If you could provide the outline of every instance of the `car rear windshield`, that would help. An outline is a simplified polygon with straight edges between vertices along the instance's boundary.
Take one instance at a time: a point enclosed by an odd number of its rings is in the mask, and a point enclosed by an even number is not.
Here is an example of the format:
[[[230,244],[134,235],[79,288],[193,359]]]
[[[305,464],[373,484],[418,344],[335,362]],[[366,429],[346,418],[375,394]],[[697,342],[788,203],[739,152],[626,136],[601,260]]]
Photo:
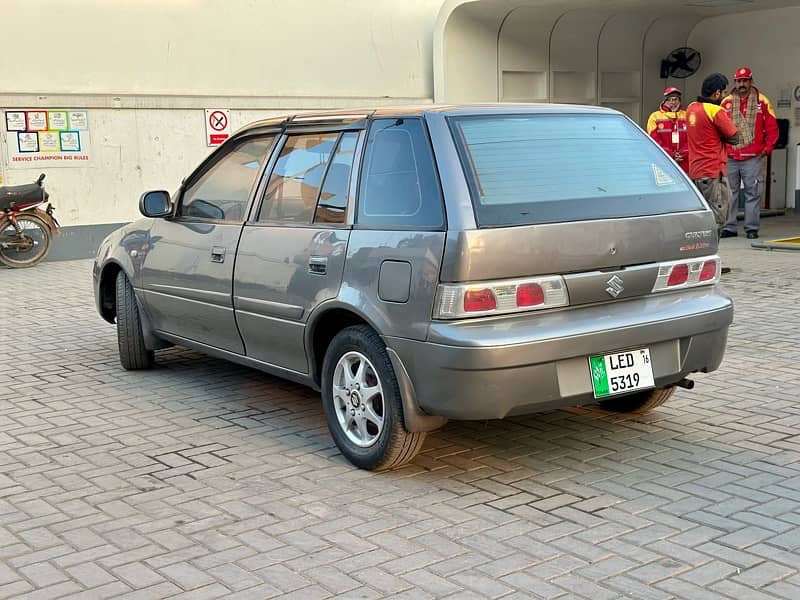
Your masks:
[[[614,114],[526,114],[452,117],[449,121],[469,184],[479,227],[490,227],[641,216],[702,209],[703,205],[677,167],[644,133],[625,117]]]

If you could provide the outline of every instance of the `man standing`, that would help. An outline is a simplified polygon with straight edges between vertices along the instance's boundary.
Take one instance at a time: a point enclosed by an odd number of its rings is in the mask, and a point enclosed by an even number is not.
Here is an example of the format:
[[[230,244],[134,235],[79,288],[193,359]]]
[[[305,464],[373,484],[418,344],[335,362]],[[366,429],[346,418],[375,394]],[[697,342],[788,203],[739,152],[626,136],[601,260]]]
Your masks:
[[[678,164],[684,171],[688,172],[688,146],[686,130],[686,113],[683,109],[681,99],[682,93],[678,88],[668,87],[664,92],[664,98],[658,110],[653,112],[648,119],[647,131],[653,138]]]
[[[686,112],[689,156],[689,176],[706,199],[714,215],[719,232],[728,219],[731,194],[727,177],[725,143],[738,143],[739,137],[737,130],[726,111],[719,105],[724,96],[728,83],[727,78],[718,72],[706,77],[702,83],[700,97],[689,105]],[[729,268],[723,268],[723,272],[728,272]]]
[[[760,199],[763,188],[761,174],[762,160],[771,153],[778,139],[779,131],[774,110],[769,99],[752,85],[752,70],[745,66],[736,70],[734,81],[734,91],[722,101],[722,106],[729,114],[740,135],[740,142],[728,147],[728,172],[732,190],[732,200],[728,219],[721,233],[721,237],[737,237],[737,218],[740,189],[742,182],[745,202],[745,219],[744,228],[748,239],[757,239],[760,222]]]

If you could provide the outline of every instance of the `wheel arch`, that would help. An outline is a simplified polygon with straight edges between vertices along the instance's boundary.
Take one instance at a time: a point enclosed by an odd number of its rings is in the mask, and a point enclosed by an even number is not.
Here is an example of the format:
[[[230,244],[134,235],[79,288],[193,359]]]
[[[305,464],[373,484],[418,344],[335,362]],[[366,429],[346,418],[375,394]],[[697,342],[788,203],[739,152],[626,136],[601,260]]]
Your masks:
[[[334,301],[325,304],[312,313],[306,328],[306,345],[309,364],[309,373],[317,389],[322,389],[322,365],[327,348],[337,333],[347,327],[358,325],[366,325],[382,337],[380,330],[368,316],[356,310],[350,305]],[[398,381],[403,409],[403,419],[406,430],[410,432],[426,432],[438,429],[448,422],[446,418],[426,414],[419,408],[413,383],[405,367],[396,352],[387,346],[386,350]]]
[[[358,325],[367,325],[380,335],[380,331],[368,317],[348,306],[335,302],[330,302],[320,307],[310,316],[306,330],[306,345],[309,364],[309,373],[315,385],[321,388],[321,379],[322,365],[327,348],[337,333],[345,328]]]
[[[116,281],[119,273],[125,269],[117,262],[112,260],[107,262],[102,268],[98,283],[98,310],[102,318],[109,323],[114,324],[117,312],[116,301]]]
[[[116,292],[116,283],[119,273],[123,272],[132,284],[133,279],[129,271],[115,259],[109,259],[102,267],[98,280],[98,289],[97,298],[98,310],[102,318],[111,324],[115,324],[117,315]],[[150,350],[156,350],[172,346],[172,343],[157,337],[153,332],[153,328],[148,314],[143,305],[141,298],[134,294],[138,306],[145,346]]]

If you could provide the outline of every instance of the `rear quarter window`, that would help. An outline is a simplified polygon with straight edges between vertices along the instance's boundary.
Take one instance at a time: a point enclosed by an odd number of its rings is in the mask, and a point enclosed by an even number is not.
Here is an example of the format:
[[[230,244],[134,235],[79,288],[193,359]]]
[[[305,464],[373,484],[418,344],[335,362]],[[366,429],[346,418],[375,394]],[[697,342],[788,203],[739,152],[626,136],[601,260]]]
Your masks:
[[[426,128],[422,120],[418,118],[377,119],[371,125],[366,146],[358,196],[357,225],[375,228],[404,229],[409,228],[438,229],[444,225],[444,210],[439,182]]]
[[[677,166],[637,127],[621,114],[526,114],[453,117],[448,119],[469,184],[477,221],[481,227],[632,217],[704,209],[703,204]]]

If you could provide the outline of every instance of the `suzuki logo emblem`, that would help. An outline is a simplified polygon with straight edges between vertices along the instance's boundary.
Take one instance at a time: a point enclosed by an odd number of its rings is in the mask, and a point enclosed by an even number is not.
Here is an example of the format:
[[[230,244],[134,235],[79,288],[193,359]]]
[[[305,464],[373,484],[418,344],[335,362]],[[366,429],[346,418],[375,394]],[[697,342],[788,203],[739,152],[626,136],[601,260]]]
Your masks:
[[[624,290],[623,281],[618,275],[614,275],[606,282],[608,286],[605,291],[614,298],[617,298]]]

